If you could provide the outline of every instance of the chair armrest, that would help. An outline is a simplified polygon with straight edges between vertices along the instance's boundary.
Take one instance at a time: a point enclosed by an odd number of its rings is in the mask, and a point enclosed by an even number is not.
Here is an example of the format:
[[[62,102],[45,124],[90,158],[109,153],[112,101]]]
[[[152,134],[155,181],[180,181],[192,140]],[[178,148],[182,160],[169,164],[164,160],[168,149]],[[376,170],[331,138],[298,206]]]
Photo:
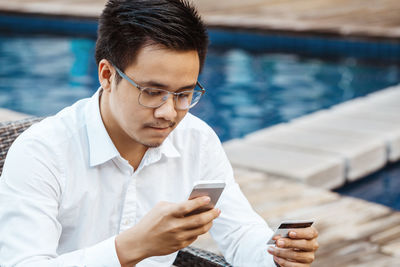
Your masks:
[[[214,254],[214,253],[197,248],[191,247],[187,247],[179,251],[177,258],[173,264],[178,267],[188,267],[186,266],[195,267],[218,267],[222,266],[227,267],[233,266],[225,261],[224,257]]]
[[[0,174],[2,173],[3,165],[8,151],[11,145],[19,135],[33,124],[43,119],[44,118],[38,117],[33,117],[25,119],[14,121],[1,122],[0,125]]]

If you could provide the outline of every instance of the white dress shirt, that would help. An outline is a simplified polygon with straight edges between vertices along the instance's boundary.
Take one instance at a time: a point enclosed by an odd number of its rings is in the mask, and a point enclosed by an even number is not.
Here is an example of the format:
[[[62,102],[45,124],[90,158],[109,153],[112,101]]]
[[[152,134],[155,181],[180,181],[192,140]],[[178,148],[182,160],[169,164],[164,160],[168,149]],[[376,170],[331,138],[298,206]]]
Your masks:
[[[9,150],[0,181],[0,266],[83,266],[120,266],[115,247],[115,236],[134,225],[160,201],[181,202],[186,200],[195,182],[199,180],[224,179],[227,185],[217,205],[221,212],[220,217],[216,219],[210,232],[227,260],[235,266],[274,266],[272,256],[267,253],[267,240],[272,236],[272,232],[262,218],[254,212],[233,178],[233,172],[217,136],[207,124],[189,113],[159,147],[148,149],[136,170],[120,155],[109,136],[101,119],[99,108],[99,90],[90,98],[84,99],[31,127],[16,140]],[[178,253],[165,256],[153,257],[144,260],[136,266],[170,266]]]

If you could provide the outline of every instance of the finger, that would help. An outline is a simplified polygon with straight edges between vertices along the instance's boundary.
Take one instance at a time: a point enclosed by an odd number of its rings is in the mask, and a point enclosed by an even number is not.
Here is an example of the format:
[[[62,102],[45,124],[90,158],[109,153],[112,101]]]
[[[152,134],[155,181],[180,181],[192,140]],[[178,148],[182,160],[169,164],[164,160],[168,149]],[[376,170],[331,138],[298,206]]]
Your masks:
[[[194,238],[186,239],[182,241],[176,240],[178,241],[176,245],[172,247],[174,248],[173,249],[177,251],[188,246],[194,242],[195,240],[196,242],[197,237],[192,237]]]
[[[183,225],[184,223],[183,229],[193,229],[201,227],[211,222],[219,216],[221,212],[219,209],[214,208],[210,210],[184,218]]]
[[[194,237],[189,239],[185,242],[184,247],[186,247],[193,243],[193,242],[197,240],[197,236]]]
[[[311,264],[295,262],[282,258],[274,256],[274,260],[277,265],[277,266],[282,267],[309,267],[310,265]]]
[[[299,263],[310,264],[314,261],[315,257],[315,255],[313,252],[309,252],[297,251],[290,249],[285,249],[273,247],[269,247],[268,250],[269,253],[277,257],[285,259],[290,261]]]
[[[276,243],[276,246],[280,248],[288,248],[297,249],[303,251],[315,251],[318,249],[319,245],[316,239],[309,240],[303,239],[280,238]]]
[[[290,230],[289,235],[290,238],[295,239],[307,239],[309,240],[314,239],[318,237],[318,231],[313,227],[309,227],[307,228],[302,228],[294,229]]]
[[[186,240],[190,240],[194,238],[196,238],[200,235],[207,233],[211,228],[213,224],[212,221],[200,227],[182,232],[181,237],[182,239]]]
[[[276,241],[277,240],[281,238],[281,235],[277,235],[272,238],[272,239]]]
[[[202,196],[204,197],[199,197],[194,199],[188,200],[179,204],[175,206],[172,212],[173,215],[177,217],[182,217],[191,212],[203,206],[206,206],[210,201],[210,197],[206,196]]]

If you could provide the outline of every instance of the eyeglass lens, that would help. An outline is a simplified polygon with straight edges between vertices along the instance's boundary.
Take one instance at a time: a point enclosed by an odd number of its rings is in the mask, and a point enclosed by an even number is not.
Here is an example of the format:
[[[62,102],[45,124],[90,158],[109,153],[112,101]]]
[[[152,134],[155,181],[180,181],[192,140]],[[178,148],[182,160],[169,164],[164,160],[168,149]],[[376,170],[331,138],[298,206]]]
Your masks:
[[[143,88],[140,95],[139,99],[139,103],[144,106],[153,108],[161,106],[165,102],[166,102],[168,98],[170,93],[167,91],[159,89],[147,88]],[[200,99],[202,93],[198,91],[187,91],[177,94],[179,95],[174,95],[175,107],[178,109],[187,109],[193,107]]]

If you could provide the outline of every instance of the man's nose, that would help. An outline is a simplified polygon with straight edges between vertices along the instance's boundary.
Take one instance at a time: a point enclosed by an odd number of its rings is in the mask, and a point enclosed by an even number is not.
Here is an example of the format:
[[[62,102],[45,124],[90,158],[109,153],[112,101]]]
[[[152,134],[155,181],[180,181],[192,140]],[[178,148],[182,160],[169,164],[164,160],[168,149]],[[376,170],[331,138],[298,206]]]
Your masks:
[[[172,95],[168,95],[167,98],[166,102],[165,102],[159,107],[155,109],[154,116],[157,118],[161,118],[168,121],[174,121],[177,115],[176,108],[175,110],[174,96]]]

